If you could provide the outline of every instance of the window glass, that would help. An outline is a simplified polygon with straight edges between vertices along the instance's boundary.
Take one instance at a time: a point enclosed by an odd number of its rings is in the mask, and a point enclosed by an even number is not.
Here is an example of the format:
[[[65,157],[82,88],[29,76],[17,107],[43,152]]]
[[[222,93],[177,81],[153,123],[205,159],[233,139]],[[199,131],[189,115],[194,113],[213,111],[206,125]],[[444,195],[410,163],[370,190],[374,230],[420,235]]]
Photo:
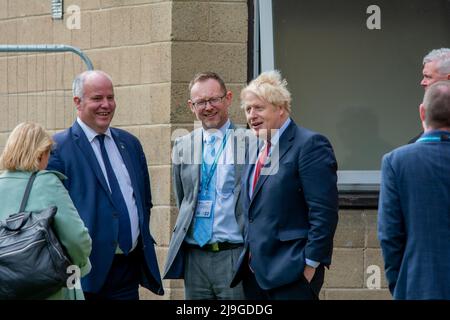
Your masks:
[[[450,0],[379,0],[375,1],[357,0],[336,1],[332,0],[283,0],[272,1],[273,11],[274,52],[275,67],[287,78],[289,88],[293,94],[292,117],[298,124],[325,134],[331,141],[334,147],[340,170],[379,170],[382,155],[396,147],[405,144],[421,131],[418,108],[424,93],[420,83],[422,76],[422,58],[433,48],[450,47]],[[381,11],[381,29],[368,30],[366,23],[371,14],[365,12],[371,4],[377,4]]]

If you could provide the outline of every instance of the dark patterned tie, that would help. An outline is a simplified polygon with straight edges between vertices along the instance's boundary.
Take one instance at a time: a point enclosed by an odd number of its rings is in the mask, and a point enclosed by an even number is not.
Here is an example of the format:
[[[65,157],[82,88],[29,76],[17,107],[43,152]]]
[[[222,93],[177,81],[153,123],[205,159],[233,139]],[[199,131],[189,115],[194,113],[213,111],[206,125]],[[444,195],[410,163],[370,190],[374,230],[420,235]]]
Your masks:
[[[109,185],[111,190],[111,195],[115,206],[118,211],[119,215],[119,235],[118,240],[120,249],[126,254],[131,250],[132,244],[131,227],[129,213],[122,193],[117,179],[109,159],[105,146],[105,136],[106,135],[102,134],[97,136],[98,140],[100,143],[100,147],[103,160],[106,170],[108,178]]]

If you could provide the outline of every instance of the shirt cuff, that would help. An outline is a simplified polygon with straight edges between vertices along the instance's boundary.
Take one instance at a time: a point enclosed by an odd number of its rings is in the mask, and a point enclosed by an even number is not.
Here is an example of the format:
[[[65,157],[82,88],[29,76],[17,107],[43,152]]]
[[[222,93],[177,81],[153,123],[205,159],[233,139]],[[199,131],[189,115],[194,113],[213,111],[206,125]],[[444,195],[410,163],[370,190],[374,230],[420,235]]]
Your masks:
[[[314,261],[306,258],[305,261],[307,265],[313,267],[313,268],[317,268],[320,264],[320,262]]]

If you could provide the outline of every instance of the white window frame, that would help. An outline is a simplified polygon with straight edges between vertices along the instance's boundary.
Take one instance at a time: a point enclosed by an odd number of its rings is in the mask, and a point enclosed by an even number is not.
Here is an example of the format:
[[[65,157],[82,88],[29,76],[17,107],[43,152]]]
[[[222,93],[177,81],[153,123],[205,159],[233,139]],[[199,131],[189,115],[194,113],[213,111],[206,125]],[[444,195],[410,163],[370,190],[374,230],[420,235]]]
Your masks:
[[[261,72],[275,69],[274,56],[273,19],[272,0],[254,0],[254,43],[253,76],[256,77]],[[340,191],[378,191],[380,183],[380,170],[338,170],[338,187]],[[259,67],[261,64],[261,70]]]

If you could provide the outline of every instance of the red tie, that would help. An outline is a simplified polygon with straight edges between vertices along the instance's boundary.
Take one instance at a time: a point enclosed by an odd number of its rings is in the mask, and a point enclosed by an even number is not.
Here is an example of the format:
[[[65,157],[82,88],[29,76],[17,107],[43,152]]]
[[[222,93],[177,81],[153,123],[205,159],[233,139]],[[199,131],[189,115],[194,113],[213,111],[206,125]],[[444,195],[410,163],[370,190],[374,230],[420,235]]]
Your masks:
[[[266,145],[264,150],[263,148],[260,153],[257,161],[256,166],[253,182],[252,186],[252,190],[254,191],[260,175],[262,167],[264,166],[265,162],[270,151],[271,146],[271,142],[270,141],[266,141]],[[254,271],[251,266],[250,262],[252,258],[251,252],[249,250],[248,263],[249,269],[250,269],[253,274],[255,272]]]
[[[261,150],[260,154],[257,161],[256,166],[253,182],[252,186],[252,190],[254,191],[260,175],[262,167],[264,166],[265,162],[270,151],[271,146],[271,142],[267,140],[266,144],[265,149]]]

